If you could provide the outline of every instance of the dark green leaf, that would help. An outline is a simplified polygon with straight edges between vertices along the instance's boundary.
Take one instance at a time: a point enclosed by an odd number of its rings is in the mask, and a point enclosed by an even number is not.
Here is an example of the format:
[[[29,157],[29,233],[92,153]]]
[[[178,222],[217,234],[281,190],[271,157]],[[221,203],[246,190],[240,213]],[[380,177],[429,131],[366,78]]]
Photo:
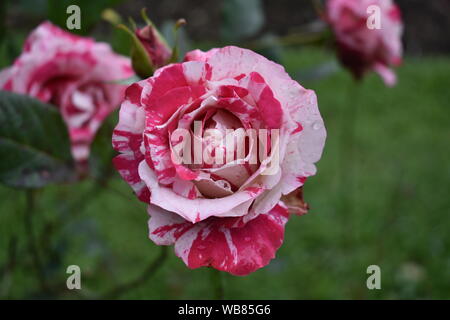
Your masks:
[[[54,106],[46,104],[27,96],[4,91],[0,91],[0,182],[10,186],[32,188],[41,187],[49,183],[67,181],[74,179],[74,173],[67,129],[58,111]]]
[[[112,147],[112,133],[115,126],[118,122],[118,111],[115,111],[104,121],[101,127],[97,133],[95,139],[91,145],[91,149],[89,161],[89,167],[91,176],[98,180],[103,180],[107,178],[111,173],[113,171],[112,160],[116,153]]]

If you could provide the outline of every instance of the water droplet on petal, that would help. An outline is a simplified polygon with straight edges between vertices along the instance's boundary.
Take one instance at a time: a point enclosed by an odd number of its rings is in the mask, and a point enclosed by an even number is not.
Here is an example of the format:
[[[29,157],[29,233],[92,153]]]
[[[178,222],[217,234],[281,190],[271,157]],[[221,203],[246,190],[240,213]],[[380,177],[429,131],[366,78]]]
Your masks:
[[[315,122],[314,122],[312,126],[313,130],[318,130],[322,128],[323,126],[322,122],[321,121],[317,121]]]

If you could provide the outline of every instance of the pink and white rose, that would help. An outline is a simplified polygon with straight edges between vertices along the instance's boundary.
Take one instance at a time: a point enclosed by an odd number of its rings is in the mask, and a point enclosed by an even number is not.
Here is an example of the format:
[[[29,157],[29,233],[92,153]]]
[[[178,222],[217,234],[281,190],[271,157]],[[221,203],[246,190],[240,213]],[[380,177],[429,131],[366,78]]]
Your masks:
[[[22,54],[16,59],[13,65],[0,73],[0,89],[6,90],[35,97],[42,101],[53,104],[58,107],[68,128],[72,146],[72,153],[75,160],[79,162],[85,162],[89,155],[89,147],[97,130],[108,114],[119,106],[123,99],[126,86],[112,83],[113,81],[125,79],[133,75],[129,59],[114,53],[107,43],[96,43],[93,39],[76,36],[57,27],[48,22],[44,22],[35,29],[29,36],[24,45]]]
[[[392,0],[327,0],[326,20],[332,28],[335,35],[338,54],[341,63],[351,71],[355,78],[360,79],[367,71],[372,70],[379,74],[383,79],[387,86],[393,86],[396,82],[396,76],[390,67],[400,65],[402,61],[402,44],[401,39],[403,28],[400,10]],[[371,14],[377,14],[371,11],[371,6],[376,6],[380,15],[379,16],[380,28],[369,28],[367,22]]]
[[[113,146],[120,154],[113,160],[117,170],[134,190],[140,200],[148,203],[149,223],[149,238],[159,245],[174,245],[176,254],[191,268],[209,266],[237,275],[246,275],[268,264],[283,241],[284,227],[289,217],[288,208],[279,198],[303,186],[306,179],[316,173],[315,163],[320,159],[326,136],[324,124],[319,112],[315,92],[304,88],[288,76],[283,67],[249,50],[232,46],[203,52],[198,50],[187,53],[185,62],[168,65],[156,71],[153,77],[138,82],[127,88],[125,100],[121,105],[119,122],[113,133]],[[227,129],[268,129],[267,140],[273,140],[267,157],[252,163],[247,155],[230,162],[209,164],[204,161],[193,164],[179,163],[176,149],[182,141],[173,135],[180,128],[191,133],[194,141],[207,148],[211,141],[203,134],[210,128],[224,133]],[[245,139],[246,152],[258,147],[255,139]],[[280,165],[270,174],[266,173],[273,163]],[[272,130],[278,130],[276,138]]]

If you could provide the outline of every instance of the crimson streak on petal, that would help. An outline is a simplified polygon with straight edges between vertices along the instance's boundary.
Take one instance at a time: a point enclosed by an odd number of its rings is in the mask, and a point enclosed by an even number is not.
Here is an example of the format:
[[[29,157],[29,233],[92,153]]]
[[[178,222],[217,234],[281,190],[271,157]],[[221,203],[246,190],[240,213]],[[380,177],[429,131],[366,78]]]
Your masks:
[[[193,268],[208,266],[240,276],[246,275],[268,264],[275,256],[276,252],[283,242],[285,225],[288,220],[289,214],[284,204],[280,202],[268,213],[262,214],[245,224],[240,223],[241,218],[212,218],[196,224],[181,220],[174,214],[151,205],[148,210],[151,217],[149,221],[150,237],[156,243],[166,245],[175,244],[175,253],[185,262],[188,267]]]

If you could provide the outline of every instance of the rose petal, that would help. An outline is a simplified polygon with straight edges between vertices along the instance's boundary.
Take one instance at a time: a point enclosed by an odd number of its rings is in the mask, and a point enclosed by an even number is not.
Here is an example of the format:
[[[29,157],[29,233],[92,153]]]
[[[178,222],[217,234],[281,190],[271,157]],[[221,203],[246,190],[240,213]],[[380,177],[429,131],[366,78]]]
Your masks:
[[[267,265],[275,256],[275,252],[282,245],[284,234],[284,228],[289,216],[288,212],[284,204],[280,203],[268,213],[261,214],[256,218],[238,227],[230,227],[236,218],[213,218],[199,223],[193,224],[184,220],[178,216],[155,206],[150,205],[148,211],[151,217],[149,221],[149,237],[156,243],[162,245],[175,244],[175,252],[185,263],[190,268],[197,268],[205,266],[211,266],[217,269],[236,275],[243,276]]]
[[[145,182],[151,193],[151,197],[150,202],[167,210],[178,214],[188,221],[197,222],[212,216],[228,217],[233,216],[242,216],[248,213],[248,209],[254,199],[265,190],[261,188],[256,188],[251,190],[244,190],[235,193],[229,196],[217,199],[209,199],[199,198],[191,200],[178,195],[169,188],[159,185],[155,174],[148,166],[146,162],[139,163],[139,175]]]

